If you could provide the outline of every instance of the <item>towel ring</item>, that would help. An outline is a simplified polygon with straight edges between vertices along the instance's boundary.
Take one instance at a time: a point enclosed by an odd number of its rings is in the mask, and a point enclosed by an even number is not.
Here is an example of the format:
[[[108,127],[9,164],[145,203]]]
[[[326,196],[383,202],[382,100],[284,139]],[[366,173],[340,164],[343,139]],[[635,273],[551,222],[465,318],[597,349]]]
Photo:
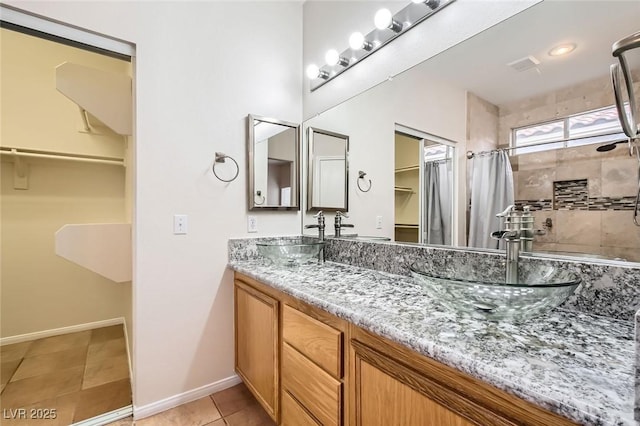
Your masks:
[[[360,180],[367,180],[365,179],[366,173],[363,171],[359,171],[358,174],[357,185],[360,191],[363,192],[369,192],[371,188],[372,184],[372,183],[371,179],[368,179],[369,182],[368,187],[366,190],[362,188],[360,184]]]
[[[262,205],[265,203],[266,199],[264,195],[262,195],[262,191],[261,190],[257,190],[255,195],[254,197],[254,204],[257,205]],[[255,197],[260,197],[260,202],[256,202],[255,199],[256,199]]]
[[[220,152],[215,152],[215,159],[212,167],[212,171],[216,178],[223,182],[230,182],[236,179],[239,173],[239,168],[238,164],[235,159],[225,154]],[[230,159],[234,163],[236,168],[236,172],[232,178],[227,180],[222,178],[216,173],[215,166],[218,163],[225,163],[226,158]]]

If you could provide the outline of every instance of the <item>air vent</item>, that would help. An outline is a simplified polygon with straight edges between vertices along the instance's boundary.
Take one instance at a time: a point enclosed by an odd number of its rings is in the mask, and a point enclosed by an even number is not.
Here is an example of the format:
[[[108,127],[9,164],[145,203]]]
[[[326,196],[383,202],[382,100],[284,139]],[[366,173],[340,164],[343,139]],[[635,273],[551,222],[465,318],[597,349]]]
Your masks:
[[[540,64],[539,60],[532,56],[529,56],[522,58],[507,64],[506,65],[514,69],[515,71],[520,72],[533,68]]]

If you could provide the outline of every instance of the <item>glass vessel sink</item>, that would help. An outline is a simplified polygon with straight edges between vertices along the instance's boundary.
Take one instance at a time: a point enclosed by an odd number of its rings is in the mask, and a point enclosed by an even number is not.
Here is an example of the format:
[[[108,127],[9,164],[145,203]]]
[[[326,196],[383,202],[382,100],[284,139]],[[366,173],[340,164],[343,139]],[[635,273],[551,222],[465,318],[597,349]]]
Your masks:
[[[581,282],[581,278],[574,273],[546,265],[532,265],[521,261],[517,284],[505,284],[505,270],[501,268],[480,268],[467,265],[461,265],[436,271],[431,262],[419,261],[410,266],[411,273],[415,280],[422,285],[429,296],[445,307],[462,315],[489,320],[506,320],[516,322],[525,321],[547,312],[561,304],[574,292]]]
[[[282,266],[296,266],[313,261],[317,262],[321,251],[324,246],[324,242],[320,242],[316,239],[301,237],[293,237],[291,238],[281,238],[257,242],[256,245],[259,254],[268,259],[274,264]]]

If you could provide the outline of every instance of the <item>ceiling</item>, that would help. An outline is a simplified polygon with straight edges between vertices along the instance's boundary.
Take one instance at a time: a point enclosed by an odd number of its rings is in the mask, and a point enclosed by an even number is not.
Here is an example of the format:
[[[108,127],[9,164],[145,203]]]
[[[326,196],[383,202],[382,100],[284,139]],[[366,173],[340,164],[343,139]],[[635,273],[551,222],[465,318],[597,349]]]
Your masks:
[[[621,38],[640,30],[640,4],[635,1],[568,1],[546,0],[444,52],[414,68],[424,72],[432,73],[439,78],[466,89],[496,105],[501,105],[608,75],[609,65],[615,61],[610,52],[612,44]],[[530,55],[538,59],[541,63],[535,68],[520,72],[514,70],[506,64]],[[553,57],[548,55],[549,50],[560,43],[577,43],[577,48],[567,56]],[[640,48],[627,54],[633,69],[640,69]]]

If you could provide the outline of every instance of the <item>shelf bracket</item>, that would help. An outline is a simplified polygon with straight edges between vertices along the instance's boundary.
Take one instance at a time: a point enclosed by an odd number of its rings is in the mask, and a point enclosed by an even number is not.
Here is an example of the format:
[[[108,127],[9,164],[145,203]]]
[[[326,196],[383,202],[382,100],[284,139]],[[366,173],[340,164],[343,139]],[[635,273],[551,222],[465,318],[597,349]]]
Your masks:
[[[88,119],[86,110],[80,106],[79,105],[79,110],[82,122],[83,127],[82,131],[88,133],[92,133],[93,131]]]
[[[13,185],[14,189],[21,190],[25,190],[29,189],[28,181],[29,171],[29,165],[25,162],[17,154],[16,148],[11,150],[14,162]]]

